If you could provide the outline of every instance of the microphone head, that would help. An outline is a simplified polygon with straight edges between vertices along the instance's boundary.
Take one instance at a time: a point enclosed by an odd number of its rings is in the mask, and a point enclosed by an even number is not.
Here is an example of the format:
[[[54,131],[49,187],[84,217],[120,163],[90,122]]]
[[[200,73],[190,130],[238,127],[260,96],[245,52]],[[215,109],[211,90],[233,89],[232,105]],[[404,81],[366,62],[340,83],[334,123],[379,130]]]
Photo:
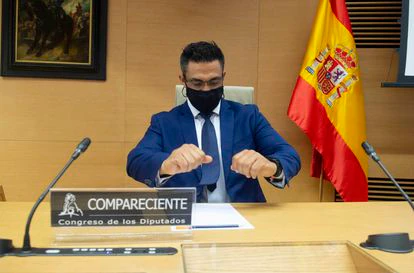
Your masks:
[[[91,139],[87,137],[80,142],[76,148],[75,152],[72,155],[72,157],[74,160],[78,158],[80,154],[86,151],[89,146],[91,142]]]
[[[91,139],[87,137],[83,139],[78,146],[78,148],[81,152],[85,152],[89,146],[91,142]]]
[[[371,145],[366,141],[364,141],[361,145],[364,150],[368,156],[372,158],[374,161],[378,162],[380,161],[379,157],[376,153],[372,145]]]
[[[372,145],[371,145],[366,141],[364,141],[361,145],[364,150],[365,151],[367,155],[371,156],[373,152],[374,154],[375,152],[375,151]]]

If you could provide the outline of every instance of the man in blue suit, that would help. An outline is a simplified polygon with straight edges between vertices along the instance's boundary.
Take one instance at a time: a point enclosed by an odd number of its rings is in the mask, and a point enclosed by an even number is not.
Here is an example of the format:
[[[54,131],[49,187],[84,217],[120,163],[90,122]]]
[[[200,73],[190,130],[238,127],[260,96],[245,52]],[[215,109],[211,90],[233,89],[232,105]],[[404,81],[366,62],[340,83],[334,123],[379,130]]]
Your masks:
[[[203,202],[266,202],[265,198],[257,178],[261,176],[277,188],[283,188],[300,169],[300,159],[296,152],[271,126],[255,105],[244,105],[223,99],[223,81],[226,74],[224,70],[224,56],[220,48],[213,42],[196,42],[186,46],[181,55],[180,62],[182,73],[179,78],[186,87],[187,102],[167,112],[162,112],[153,116],[149,127],[143,138],[128,155],[127,172],[129,176],[152,187],[197,187],[197,200]]]

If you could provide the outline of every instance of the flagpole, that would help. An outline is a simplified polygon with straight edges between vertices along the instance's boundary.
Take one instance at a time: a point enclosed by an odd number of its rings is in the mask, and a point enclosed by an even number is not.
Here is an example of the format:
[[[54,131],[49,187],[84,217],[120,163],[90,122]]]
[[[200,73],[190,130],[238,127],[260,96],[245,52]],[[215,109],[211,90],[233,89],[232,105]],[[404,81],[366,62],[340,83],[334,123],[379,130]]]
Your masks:
[[[322,202],[323,192],[323,160],[322,158],[321,165],[320,175],[319,184],[319,202]]]

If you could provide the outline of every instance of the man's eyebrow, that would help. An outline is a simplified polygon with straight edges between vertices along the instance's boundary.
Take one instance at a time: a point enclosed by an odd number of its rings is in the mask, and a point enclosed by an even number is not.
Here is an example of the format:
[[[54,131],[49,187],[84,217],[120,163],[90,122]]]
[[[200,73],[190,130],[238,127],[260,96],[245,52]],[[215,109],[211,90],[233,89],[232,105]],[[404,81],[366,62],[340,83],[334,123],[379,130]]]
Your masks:
[[[215,76],[217,77],[214,77],[206,81],[216,80],[222,78],[219,76]],[[197,78],[193,78],[190,80],[195,81],[202,81],[205,82],[202,80]]]

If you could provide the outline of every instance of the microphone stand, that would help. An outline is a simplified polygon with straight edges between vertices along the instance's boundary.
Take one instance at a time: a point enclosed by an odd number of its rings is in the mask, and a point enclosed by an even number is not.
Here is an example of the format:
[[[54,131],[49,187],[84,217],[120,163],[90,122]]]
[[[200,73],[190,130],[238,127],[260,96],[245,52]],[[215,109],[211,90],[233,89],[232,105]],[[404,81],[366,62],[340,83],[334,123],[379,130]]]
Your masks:
[[[384,172],[390,179],[394,184],[400,192],[404,198],[409,204],[413,210],[414,212],[414,205],[412,201],[411,201],[409,197],[405,192],[394,178],[386,168],[384,164],[379,160],[378,162],[377,162],[380,167]]]
[[[48,193],[50,189],[54,186],[63,175],[72,163],[88,148],[91,142],[90,138],[84,138],[78,145],[76,149],[69,160],[64,167],[58,174],[54,179],[43,192],[33,206],[29,214],[26,224],[25,228],[25,232],[23,240],[23,245],[21,249],[13,247],[11,240],[5,239],[0,239],[0,256],[5,255],[10,255],[25,256],[34,255],[40,251],[40,253],[44,252],[44,249],[37,249],[31,247],[30,236],[30,228],[31,222],[35,212],[40,204],[44,199]]]
[[[34,214],[40,204],[44,199],[48,193],[49,191],[57,182],[63,175],[76,158],[72,156],[69,160],[64,167],[55,178],[49,185],[41,195],[32,208],[29,214],[26,224],[25,233],[23,241],[22,252],[26,253],[31,251],[32,249],[30,241],[30,234],[29,234],[31,222]]]
[[[92,141],[88,138],[84,138],[79,144],[69,160],[64,167],[55,178],[48,186],[40,196],[33,206],[29,214],[26,224],[22,248],[13,248],[12,240],[6,239],[0,239],[0,257],[5,256],[17,256],[21,257],[32,256],[139,256],[152,255],[150,256],[159,255],[172,255],[178,253],[177,249],[171,247],[153,248],[144,247],[138,248],[108,248],[104,251],[100,251],[95,248],[82,248],[82,252],[75,248],[32,248],[30,240],[30,225],[35,212],[40,204],[42,202],[49,191],[63,175],[72,163],[79,157],[81,153],[85,152]]]
[[[388,252],[395,253],[408,253],[413,251],[414,247],[414,241],[410,240],[408,233],[386,233],[382,234],[377,234],[369,235],[367,241],[360,243],[360,246],[369,249],[375,249]],[[397,188],[414,211],[414,204],[407,195],[381,161],[379,157],[376,153],[374,149],[367,141],[362,143],[363,150],[364,149],[368,156],[372,158],[376,162]]]

